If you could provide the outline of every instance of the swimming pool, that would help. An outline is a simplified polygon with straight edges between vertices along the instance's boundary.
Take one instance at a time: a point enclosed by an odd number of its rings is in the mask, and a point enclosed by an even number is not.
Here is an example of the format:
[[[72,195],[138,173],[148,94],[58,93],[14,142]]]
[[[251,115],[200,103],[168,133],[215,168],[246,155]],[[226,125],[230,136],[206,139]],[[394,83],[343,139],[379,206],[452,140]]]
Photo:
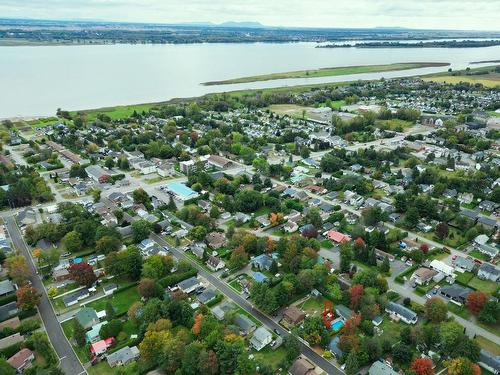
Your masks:
[[[344,322],[341,320],[337,320],[333,322],[332,321],[331,326],[332,330],[337,331],[341,329],[344,325]]]

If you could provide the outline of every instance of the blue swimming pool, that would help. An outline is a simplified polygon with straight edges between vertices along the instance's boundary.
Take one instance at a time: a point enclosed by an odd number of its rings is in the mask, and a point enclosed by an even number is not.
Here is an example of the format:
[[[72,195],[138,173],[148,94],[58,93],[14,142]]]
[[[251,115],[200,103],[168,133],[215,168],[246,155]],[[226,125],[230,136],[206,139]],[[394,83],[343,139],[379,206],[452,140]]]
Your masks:
[[[331,325],[332,330],[337,331],[341,329],[343,327],[344,323],[342,320],[338,320],[334,322]]]

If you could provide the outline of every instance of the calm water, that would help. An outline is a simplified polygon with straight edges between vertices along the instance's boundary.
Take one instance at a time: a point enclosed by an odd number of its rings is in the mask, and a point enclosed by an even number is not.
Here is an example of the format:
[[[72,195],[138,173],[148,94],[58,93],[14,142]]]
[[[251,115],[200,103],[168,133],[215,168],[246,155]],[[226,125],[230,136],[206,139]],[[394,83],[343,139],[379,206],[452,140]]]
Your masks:
[[[362,74],[347,76],[304,79],[293,79],[221,86],[201,86],[202,82],[285,71],[329,67],[423,61],[451,63],[453,69],[465,68],[472,61],[500,59],[500,46],[481,48],[459,49],[390,49],[357,49],[353,48],[331,49],[314,48],[315,44],[301,43],[297,44],[206,44],[184,45],[124,45],[78,46],[10,47],[0,47],[0,118],[18,116],[53,115],[58,107],[68,110],[95,108],[114,105],[161,101],[177,97],[190,97],[212,92],[220,92],[240,89],[273,87],[326,82],[335,82],[356,79],[372,79],[408,76],[417,73],[429,73],[443,70],[443,68],[430,68],[397,72]]]

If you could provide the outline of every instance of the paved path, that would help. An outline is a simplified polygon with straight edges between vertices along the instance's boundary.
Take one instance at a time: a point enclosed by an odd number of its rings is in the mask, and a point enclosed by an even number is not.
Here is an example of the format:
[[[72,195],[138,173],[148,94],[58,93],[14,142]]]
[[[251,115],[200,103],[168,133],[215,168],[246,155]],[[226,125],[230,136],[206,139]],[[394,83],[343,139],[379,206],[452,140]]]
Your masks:
[[[13,217],[10,217],[5,220],[6,226],[15,247],[20,250],[23,255],[27,258],[29,267],[31,271],[32,275],[29,279],[34,287],[42,293],[41,300],[38,308],[44,325],[49,338],[53,346],[60,361],[60,366],[66,375],[74,375],[87,374],[63,332],[47,296],[46,291],[40,279],[36,273],[36,268],[31,258],[30,251],[23,239],[20,231]]]

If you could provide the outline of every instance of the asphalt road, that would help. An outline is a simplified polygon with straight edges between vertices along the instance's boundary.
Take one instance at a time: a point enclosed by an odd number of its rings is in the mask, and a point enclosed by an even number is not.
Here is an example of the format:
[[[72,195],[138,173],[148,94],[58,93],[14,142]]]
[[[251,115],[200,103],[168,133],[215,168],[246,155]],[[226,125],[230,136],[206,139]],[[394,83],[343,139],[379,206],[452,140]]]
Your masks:
[[[15,247],[20,250],[23,256],[27,258],[29,267],[32,274],[29,278],[35,288],[41,292],[41,301],[38,308],[40,314],[47,333],[60,361],[60,366],[66,375],[75,375],[86,374],[85,370],[77,357],[63,332],[52,307],[49,301],[44,287],[36,272],[36,268],[32,260],[27,246],[23,239],[22,234],[13,217],[8,217],[5,221],[8,232]]]
[[[162,246],[167,246],[178,259],[182,258],[187,260],[197,269],[199,274],[213,285],[222,293],[237,304],[246,311],[254,316],[270,329],[278,331],[283,338],[290,333],[269,317],[258,310],[252,307],[252,305],[229,287],[222,281],[207,271],[196,262],[189,258],[181,251],[174,248],[161,237],[153,233],[150,237],[152,239]],[[345,374],[342,371],[317,353],[308,346],[304,344],[301,344],[301,353],[307,357],[329,374],[341,375]]]

